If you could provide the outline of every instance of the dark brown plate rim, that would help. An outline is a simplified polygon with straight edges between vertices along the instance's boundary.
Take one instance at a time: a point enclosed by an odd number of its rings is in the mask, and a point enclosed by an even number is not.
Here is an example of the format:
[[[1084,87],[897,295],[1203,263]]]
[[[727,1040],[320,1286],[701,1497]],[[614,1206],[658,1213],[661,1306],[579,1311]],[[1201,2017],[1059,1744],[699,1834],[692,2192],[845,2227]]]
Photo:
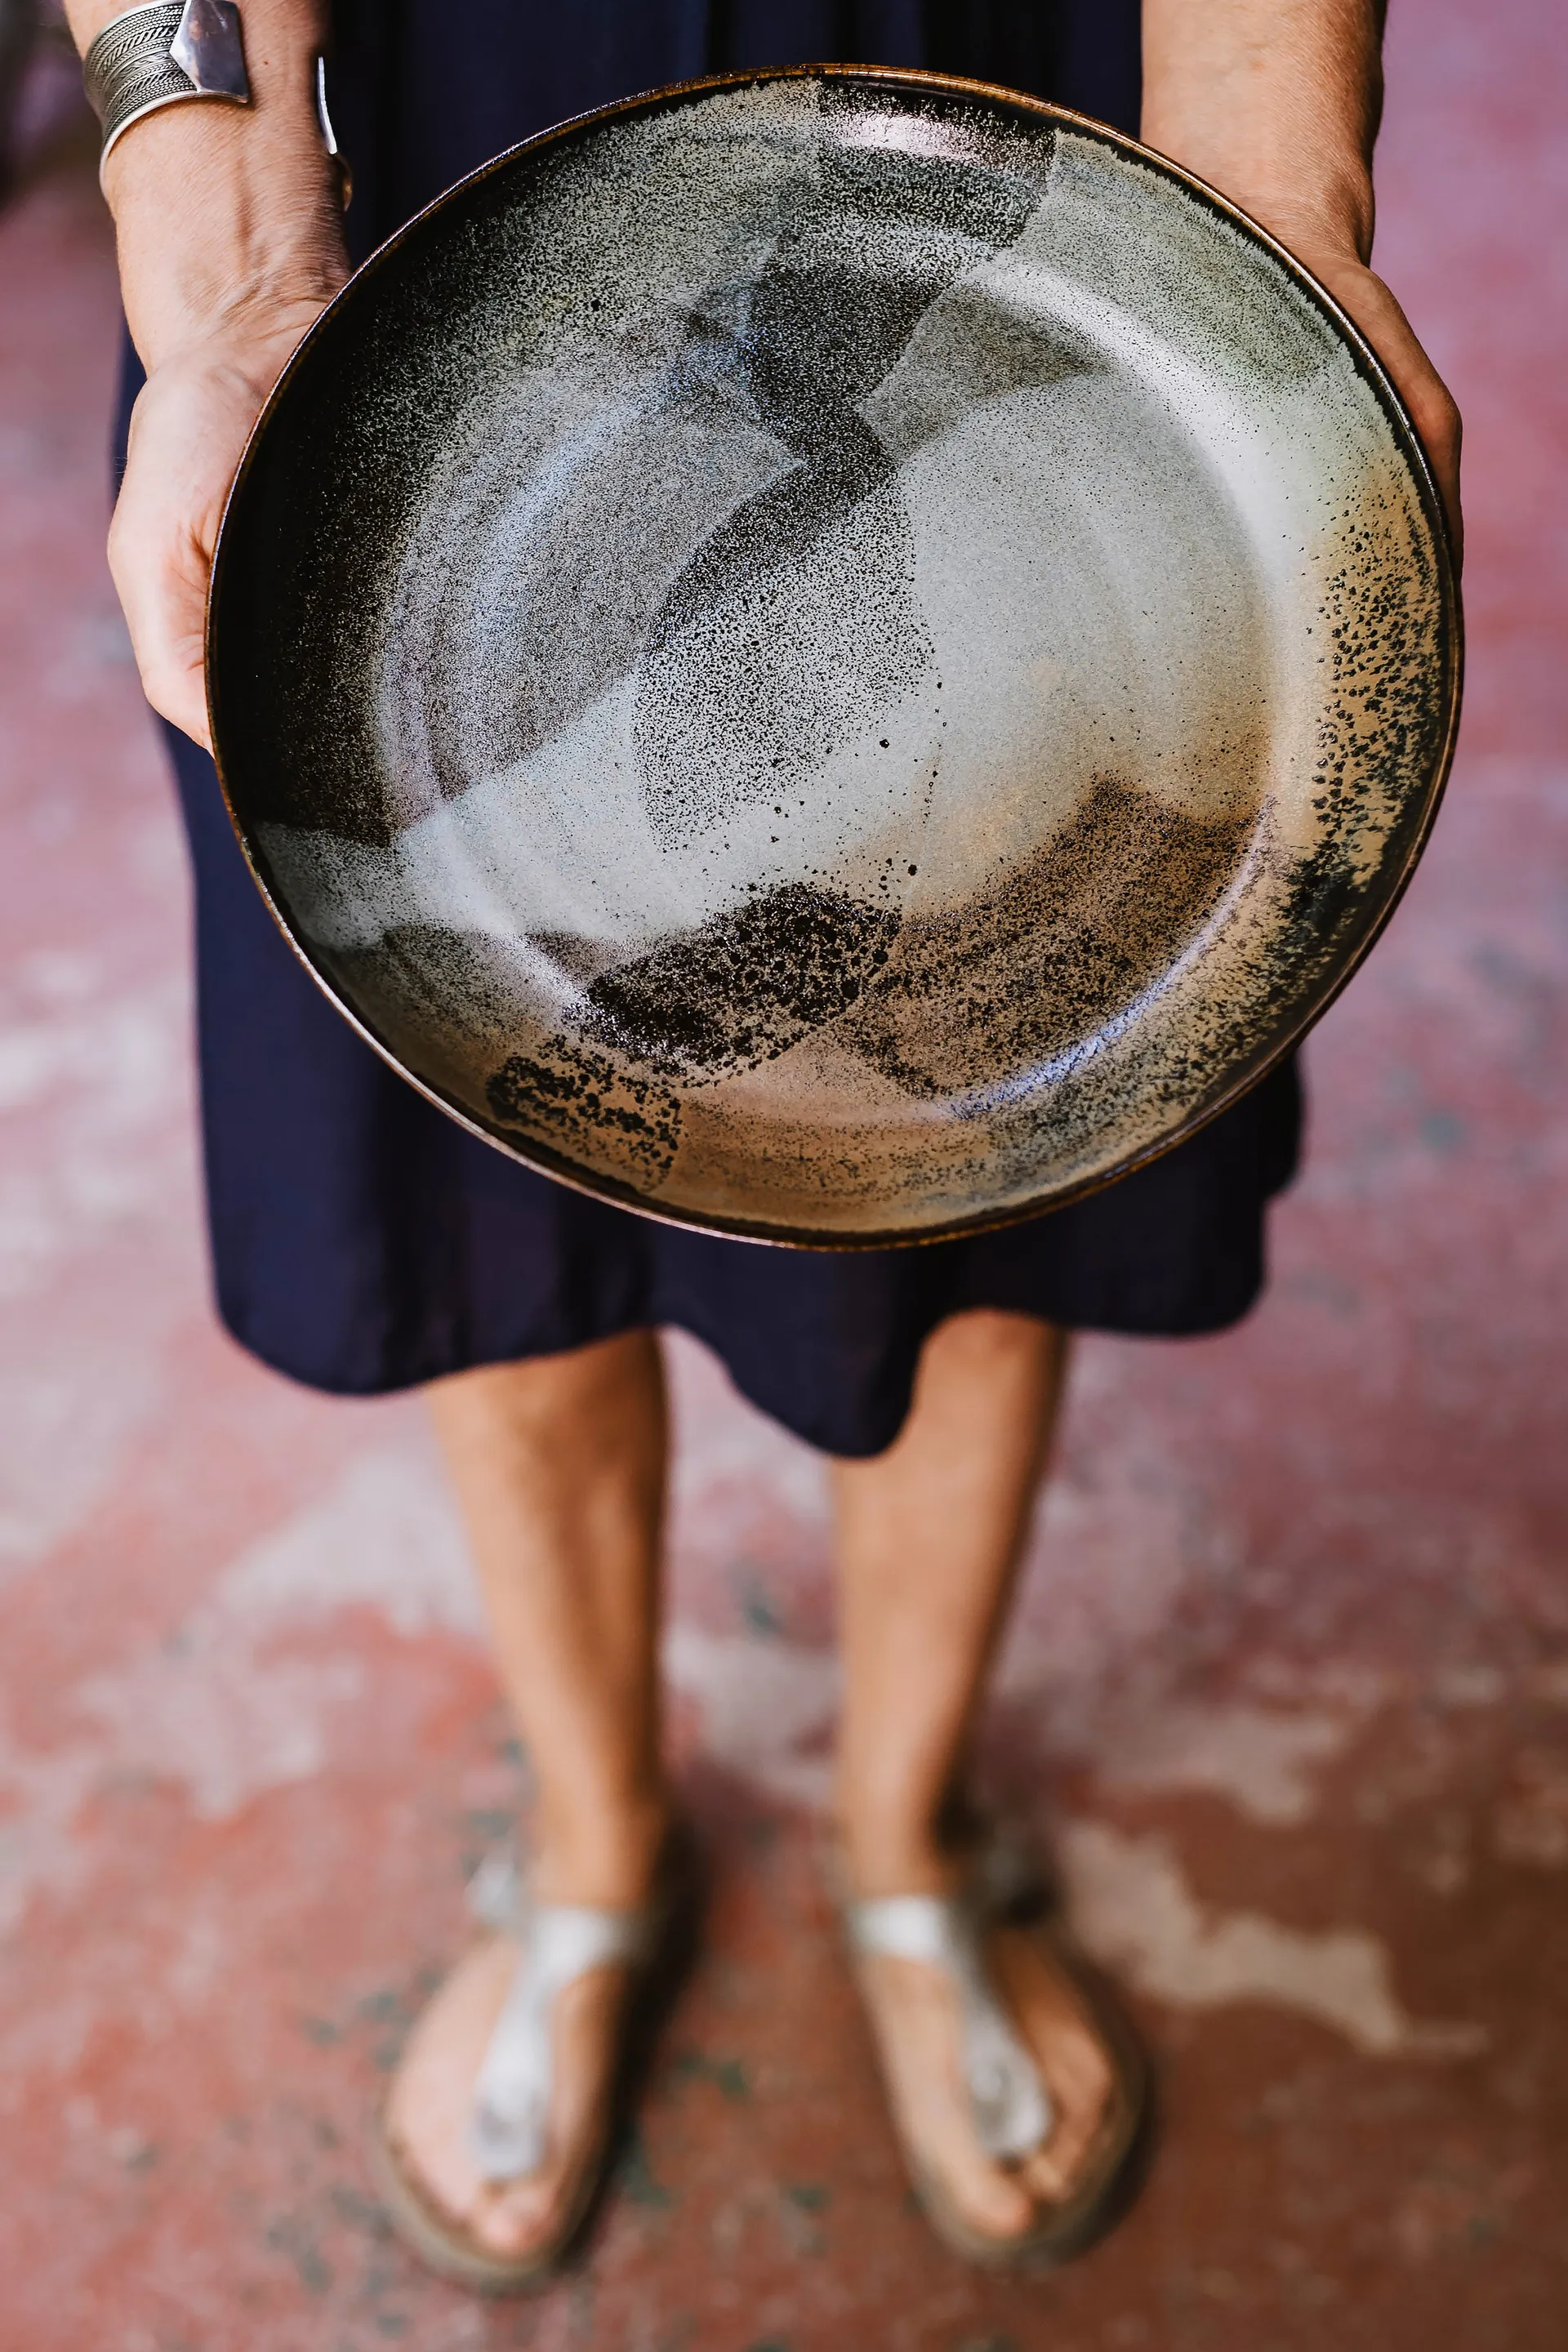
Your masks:
[[[918,1246],[1003,1229],[1071,1205],[1154,1163],[1223,1114],[1288,1056],[1338,998],[1378,940],[1402,898],[1431,833],[1451,769],[1458,732],[1464,666],[1463,615],[1451,530],[1435,473],[1415,421],[1376,352],[1353,320],[1304,264],[1255,219],[1203,180],[1125,133],[1069,109],[984,81],[919,69],[820,63],[720,73],[673,83],[572,117],[510,147],[442,193],[371,254],[308,329],[256,418],[225,502],[206,593],[205,655],[209,727],[224,803],[255,883],[286,941],[331,1003],[369,1045],[412,1087],[470,1133],[509,1157],[572,1188],[659,1223],[768,1245],[837,1252]],[[519,158],[604,122],[654,111],[697,94],[793,80],[831,80],[890,92],[969,98],[994,110],[1061,125],[1110,147],[1164,177],[1248,236],[1281,265],[1335,329],[1380,402],[1415,479],[1436,553],[1441,592],[1441,652],[1447,686],[1444,733],[1421,820],[1392,877],[1383,877],[1387,894],[1331,981],[1207,1106],[1116,1166],[1020,1204],[978,1212],[928,1227],[831,1234],[720,1213],[699,1213],[653,1201],[628,1182],[595,1174],[549,1147],[485,1126],[439,1087],[417,1076],[326,975],[288,921],[268,883],[264,857],[235,804],[225,771],[215,638],[230,522],[258,448],[308,352],[363,282],[386,265],[416,230]]]

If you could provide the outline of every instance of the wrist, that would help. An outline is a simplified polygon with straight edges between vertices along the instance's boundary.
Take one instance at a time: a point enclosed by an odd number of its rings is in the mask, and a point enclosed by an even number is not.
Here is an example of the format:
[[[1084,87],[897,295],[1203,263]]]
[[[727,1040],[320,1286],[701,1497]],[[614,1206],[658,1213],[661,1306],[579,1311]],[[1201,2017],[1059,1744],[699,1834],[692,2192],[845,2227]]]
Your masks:
[[[1373,179],[1369,164],[1353,148],[1338,156],[1320,146],[1310,158],[1281,150],[1276,139],[1248,138],[1241,126],[1170,122],[1152,115],[1143,122],[1143,142],[1210,185],[1303,260],[1312,253],[1338,255],[1364,264],[1371,253],[1374,218]]]
[[[337,290],[349,272],[335,186],[324,162],[301,152],[293,170],[279,167],[277,156],[258,158],[259,171],[221,152],[209,136],[175,174],[152,143],[152,123],[142,156],[128,159],[114,191],[121,289],[131,335],[148,372],[189,347],[219,341],[260,347],[287,336],[295,341]]]
[[[1373,223],[1372,155],[1381,108],[1380,8],[1376,0],[1143,0],[1144,141],[1209,184],[1294,251],[1334,252],[1363,263],[1370,255]]]
[[[160,270],[155,264],[144,273],[121,242],[121,290],[131,337],[148,374],[187,356],[218,359],[260,375],[270,364],[273,374],[343,282],[349,268],[341,251],[307,240],[268,239],[243,252],[232,248],[216,267],[205,260],[187,269],[170,263],[166,249]]]
[[[222,310],[190,316],[178,323],[182,331],[136,343],[148,377],[167,378],[178,374],[202,378],[225,388],[224,396],[248,398],[258,408],[330,297],[307,296],[295,289],[257,289],[247,300],[237,300]]]
[[[1233,172],[1220,191],[1300,260],[1315,270],[1325,261],[1366,266],[1372,250],[1374,211],[1370,173],[1347,168],[1342,175],[1305,190],[1299,183],[1283,186],[1264,173],[1250,182],[1243,173]]]
[[[338,168],[326,148],[317,110],[315,72],[323,25],[314,0],[245,0],[242,17],[249,103],[239,105],[198,100],[161,107],[131,123],[105,157],[101,182],[115,222],[125,308],[133,340],[149,370],[185,349],[219,340],[261,347],[300,332],[347,276]]]

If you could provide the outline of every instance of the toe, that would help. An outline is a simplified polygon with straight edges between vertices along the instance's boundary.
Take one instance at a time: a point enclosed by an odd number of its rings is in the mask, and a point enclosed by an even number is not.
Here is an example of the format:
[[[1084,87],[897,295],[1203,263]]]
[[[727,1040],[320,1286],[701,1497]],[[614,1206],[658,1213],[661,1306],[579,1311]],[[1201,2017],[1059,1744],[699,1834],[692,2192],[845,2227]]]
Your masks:
[[[1096,2026],[1054,1955],[1033,1939],[1015,1939],[998,1938],[997,1973],[1006,1988],[1009,2005],[1037,2061],[1050,2095],[1055,2120],[1048,2140],[1025,2161],[1019,2171],[1037,2197],[1059,2202],[1075,2193],[1110,2109],[1116,2082],[1110,2056]]]
[[[563,2182],[553,2168],[481,2197],[468,2219],[475,2238],[487,2251],[503,2259],[521,2259],[549,2242],[556,2231],[563,2200]]]
[[[968,2228],[1000,2243],[1018,2238],[1029,2229],[1035,2215],[1035,2197],[1019,2174],[987,2158],[970,2131],[956,2119],[925,2151],[924,2163],[946,2199]]]
[[[1047,2074],[1056,2116],[1055,2126],[1044,2145],[1026,2158],[1020,2169],[1037,2193],[1058,2200],[1072,2193],[1098,2135],[1103,2110],[1103,2101],[1096,2096],[1086,2100],[1071,2097],[1058,2080]],[[1049,2063],[1042,2055],[1042,2069]]]
[[[1034,2198],[1016,2174],[988,2158],[976,2136],[972,2102],[961,2073],[959,2016],[951,1982],[925,1963],[886,1958],[869,1961],[862,1971],[895,2115],[917,2166],[968,2230],[1003,2244],[1026,2232],[1034,2216]]]
[[[1018,2167],[1018,2179],[1037,2202],[1051,2204],[1063,2202],[1071,2192],[1075,2180],[1076,2167],[1070,2159],[1065,2161],[1056,2147],[1054,2140],[1023,2158]]]

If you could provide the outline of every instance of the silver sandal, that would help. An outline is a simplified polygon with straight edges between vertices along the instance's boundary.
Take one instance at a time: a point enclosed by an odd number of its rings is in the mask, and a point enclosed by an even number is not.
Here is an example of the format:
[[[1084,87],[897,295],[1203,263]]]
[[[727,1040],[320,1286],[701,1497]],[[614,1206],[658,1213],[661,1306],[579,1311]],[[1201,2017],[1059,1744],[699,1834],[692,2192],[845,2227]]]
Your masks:
[[[689,1945],[695,1886],[688,1853],[672,1842],[654,1899],[642,1908],[624,1910],[534,1902],[515,1868],[496,1858],[483,1865],[468,1886],[469,1906],[486,1933],[451,1972],[415,2025],[371,2142],[372,2168],[394,2228],[427,2267],[457,2284],[490,2295],[521,2293],[547,2284],[580,2234],[605,2184],[614,2156],[616,2110],[624,2106],[627,2074]],[[511,1953],[509,1984],[491,2026],[476,2074],[466,2126],[468,2152],[482,2181],[499,2189],[536,2173],[544,2163],[553,2074],[552,2025],[556,2002],[565,1987],[598,1967],[623,1966],[634,1972],[621,2032],[620,2097],[611,2099],[598,2143],[583,2160],[561,2221],[548,2240],[514,2257],[499,2254],[442,2205],[414,2170],[390,2122],[398,2085],[420,2061],[421,2037],[431,2031],[443,2001],[466,1999],[474,1976],[497,1974],[505,1952]]]
[[[964,2075],[978,2139],[985,2153],[999,2163],[1014,2163],[1047,2145],[1056,2120],[1049,2090],[993,1982],[984,1948],[985,1933],[1005,1912],[985,1899],[983,1861],[972,1889],[956,1896],[909,1895],[838,1901],[843,1929],[851,1958],[887,1957],[920,1962],[941,1970],[952,1985],[961,2020]],[[955,2252],[985,2267],[1047,2267],[1081,2251],[1106,2228],[1121,2199],[1148,2112],[1147,2064],[1131,2030],[1060,1933],[1038,1920],[1032,1925],[1105,2050],[1113,2078],[1107,2109],[1071,2194],[1037,2209],[1035,2223],[1017,2236],[1003,2241],[975,2230],[959,2212],[942,2183],[900,2133],[901,2149],[915,2193],[932,2228]]]

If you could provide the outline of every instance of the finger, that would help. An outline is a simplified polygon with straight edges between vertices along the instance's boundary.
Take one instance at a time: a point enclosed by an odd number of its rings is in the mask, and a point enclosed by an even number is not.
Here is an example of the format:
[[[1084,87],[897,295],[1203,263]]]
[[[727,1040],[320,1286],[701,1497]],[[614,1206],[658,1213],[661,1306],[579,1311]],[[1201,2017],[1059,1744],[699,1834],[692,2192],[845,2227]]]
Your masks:
[[[1458,407],[1391,290],[1373,272],[1359,265],[1349,270],[1321,270],[1325,284],[1373,346],[1405,404],[1426,451],[1447,515],[1457,567],[1462,562],[1463,533],[1460,470],[1462,425]]]
[[[1390,333],[1379,349],[1390,375],[1404,400],[1425,450],[1445,507],[1457,562],[1462,562],[1463,530],[1460,478],[1462,424],[1455,403],[1399,313],[1397,325],[1405,331]]]
[[[110,566],[121,598],[145,698],[153,709],[210,753],[213,748],[206,702],[202,629],[203,597],[189,595],[180,584],[167,585],[163,579],[117,568]]]

